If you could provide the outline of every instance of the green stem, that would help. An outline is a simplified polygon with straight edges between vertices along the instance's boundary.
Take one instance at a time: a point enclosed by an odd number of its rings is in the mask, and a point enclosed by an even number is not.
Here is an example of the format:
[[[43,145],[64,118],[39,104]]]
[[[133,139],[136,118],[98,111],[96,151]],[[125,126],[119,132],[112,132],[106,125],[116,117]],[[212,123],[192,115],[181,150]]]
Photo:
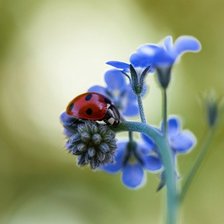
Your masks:
[[[171,154],[171,150],[167,141],[167,140],[159,131],[152,127],[146,124],[138,122],[127,122],[127,121],[120,124],[115,128],[112,129],[117,132],[124,131],[138,132],[143,133],[148,136],[152,138],[157,146],[165,169],[165,174],[167,190],[167,202],[166,211],[167,209],[166,218],[166,224],[176,224],[177,218],[177,207],[178,209],[177,192],[176,183],[175,166],[173,157]]]
[[[166,88],[162,88],[162,111],[163,127],[162,132],[163,130],[164,137],[168,143],[167,136],[167,90]],[[177,198],[177,192],[176,194],[175,198],[175,202],[176,203],[172,204],[168,201],[167,202],[167,208],[168,206],[167,213],[168,211],[167,218],[167,223],[176,223],[177,219],[177,210],[179,206],[179,198]],[[175,176],[175,162],[173,158],[172,152],[172,148],[171,150],[170,147],[164,149],[167,150],[167,154],[169,154],[170,159],[173,165],[173,172]],[[169,207],[175,206],[173,207],[175,208],[171,209],[171,212],[175,212],[175,214],[171,216],[169,214]],[[167,170],[166,166],[165,169],[165,178],[167,178],[168,174],[166,174]],[[174,182],[175,188],[176,186],[176,176]],[[169,193],[167,188],[167,197],[169,197]],[[177,191],[177,189],[175,189],[176,193]]]
[[[163,102],[162,102],[163,118],[163,130],[164,136],[167,136],[167,93],[166,89],[162,89],[162,98]]]
[[[190,186],[197,172],[200,167],[203,160],[208,151],[209,147],[214,135],[215,131],[216,128],[214,126],[212,129],[211,127],[205,136],[203,143],[200,149],[200,151],[189,173],[186,178],[185,182],[184,182],[180,196],[180,200],[181,202],[183,201]]]
[[[133,133],[134,132],[130,131],[128,133],[129,138],[129,142],[133,142]]]
[[[139,95],[138,93],[137,98],[139,108],[140,116],[142,123],[147,123],[145,116],[144,111],[142,100],[140,93]]]

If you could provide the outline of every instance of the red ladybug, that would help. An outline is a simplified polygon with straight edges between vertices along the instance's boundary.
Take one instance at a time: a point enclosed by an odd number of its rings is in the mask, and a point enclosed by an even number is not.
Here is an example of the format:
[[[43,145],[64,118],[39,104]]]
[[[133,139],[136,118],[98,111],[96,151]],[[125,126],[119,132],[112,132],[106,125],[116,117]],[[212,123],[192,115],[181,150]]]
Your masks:
[[[104,96],[98,93],[94,92],[87,92],[76,97],[69,103],[66,110],[67,114],[72,116],[78,119],[90,120],[95,121],[102,121],[102,120],[106,123],[110,125],[118,125],[120,122],[120,115],[116,107],[112,104],[110,100]]]

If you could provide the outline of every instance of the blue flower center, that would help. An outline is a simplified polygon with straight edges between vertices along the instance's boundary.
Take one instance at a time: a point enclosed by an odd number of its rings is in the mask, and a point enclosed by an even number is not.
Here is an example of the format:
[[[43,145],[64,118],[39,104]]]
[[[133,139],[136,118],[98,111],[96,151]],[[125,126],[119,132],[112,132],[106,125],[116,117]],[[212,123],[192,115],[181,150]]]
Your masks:
[[[143,160],[141,157],[139,150],[138,152],[137,143],[135,142],[128,142],[126,147],[126,151],[123,159],[123,165],[124,167],[127,163],[132,164],[141,163],[139,164],[144,165],[144,161]]]

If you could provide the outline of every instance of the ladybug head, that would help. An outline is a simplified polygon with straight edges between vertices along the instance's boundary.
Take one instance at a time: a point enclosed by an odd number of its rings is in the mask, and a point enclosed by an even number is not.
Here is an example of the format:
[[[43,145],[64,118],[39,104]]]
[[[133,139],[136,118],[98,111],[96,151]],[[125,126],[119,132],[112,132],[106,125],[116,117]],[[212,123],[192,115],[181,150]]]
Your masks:
[[[117,126],[120,122],[120,114],[116,107],[114,105],[110,104],[110,106],[108,108],[104,118],[104,122],[108,124],[109,125],[113,126]]]

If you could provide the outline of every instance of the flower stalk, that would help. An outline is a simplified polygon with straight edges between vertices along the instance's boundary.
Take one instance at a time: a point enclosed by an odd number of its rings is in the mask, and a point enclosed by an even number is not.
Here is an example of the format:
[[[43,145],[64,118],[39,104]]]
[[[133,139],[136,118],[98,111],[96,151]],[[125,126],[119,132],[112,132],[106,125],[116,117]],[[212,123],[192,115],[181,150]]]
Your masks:
[[[147,123],[146,117],[145,116],[144,109],[142,101],[142,98],[140,94],[138,94],[137,97],[138,104],[139,108],[139,111],[142,124],[143,123]]]
[[[177,213],[178,203],[176,182],[175,167],[174,163],[173,158],[171,155],[171,150],[168,143],[166,138],[154,128],[146,124],[138,122],[131,122],[125,121],[127,122],[123,122],[115,128],[112,129],[116,132],[127,131],[138,132],[142,133],[152,138],[157,146],[163,162],[165,170],[166,183],[167,189],[167,200],[166,211],[167,209],[166,218],[166,224],[175,224],[177,220]]]
[[[162,103],[163,119],[163,130],[164,136],[167,136],[167,91],[166,89],[162,89]]]
[[[216,128],[216,126],[212,127],[214,128],[210,128],[205,136],[204,140],[202,141],[203,143],[201,146],[200,151],[193,165],[188,174],[184,183],[183,182],[182,190],[180,196],[180,202],[184,202],[183,201],[185,198],[189,188],[192,183],[192,182],[196,175],[208,151],[210,145],[214,136]]]
[[[182,130],[181,121],[176,115],[168,118],[167,111],[167,90],[171,80],[171,73],[174,65],[186,52],[198,52],[201,48],[200,42],[195,38],[191,36],[180,36],[174,43],[171,36],[167,36],[164,40],[162,44],[146,44],[141,46],[131,55],[128,63],[117,61],[108,61],[107,64],[115,68],[106,72],[104,76],[105,86],[94,85],[87,91],[102,94],[101,102],[104,106],[99,108],[97,99],[83,99],[81,105],[77,104],[73,104],[78,113],[74,113],[72,118],[65,113],[62,114],[61,121],[65,129],[64,132],[68,140],[66,146],[69,152],[78,157],[78,165],[82,166],[89,165],[92,170],[98,168],[110,173],[121,172],[121,178],[124,185],[129,188],[134,189],[139,187],[144,183],[146,171],[153,172],[160,172],[160,183],[157,189],[159,190],[166,186],[166,224],[176,224],[178,219],[179,207],[179,202],[184,199],[188,189],[206,154],[211,141],[213,137],[217,122],[219,112],[219,108],[217,99],[213,97],[209,98],[206,105],[207,113],[207,119],[210,130],[198,156],[184,183],[182,191],[179,193],[177,186],[177,174],[176,159],[178,154],[185,154],[195,145],[196,139],[190,131],[186,130]],[[161,89],[162,97],[162,127],[156,128],[148,125],[143,106],[142,98],[145,94],[146,85],[145,80],[148,74],[155,71],[157,74],[157,79]],[[128,132],[128,141],[120,141],[116,144],[115,132],[120,132],[123,131]],[[117,109],[117,113],[121,115],[120,124],[113,126],[113,122],[107,122],[116,118],[114,111],[110,110],[112,106]],[[132,122],[126,121],[123,117],[130,117],[140,115],[141,122]],[[133,132],[139,132],[143,141],[135,141]],[[84,117],[78,116],[83,113],[87,116]],[[102,116],[96,116],[99,112]],[[103,120],[106,124],[102,125]]]

